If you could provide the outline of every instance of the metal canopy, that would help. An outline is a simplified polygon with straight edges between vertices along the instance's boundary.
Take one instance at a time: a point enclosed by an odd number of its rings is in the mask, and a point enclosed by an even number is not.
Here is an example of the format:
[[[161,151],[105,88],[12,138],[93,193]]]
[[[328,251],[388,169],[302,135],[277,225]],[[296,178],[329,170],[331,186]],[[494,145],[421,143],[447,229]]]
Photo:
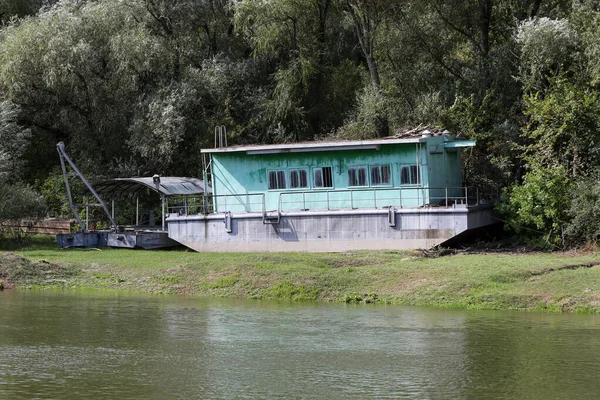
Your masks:
[[[175,177],[160,177],[160,182],[155,185],[153,177],[143,177],[139,178],[117,178],[100,182],[92,185],[96,192],[101,196],[112,198],[128,196],[137,194],[147,189],[150,189],[165,196],[178,195],[194,195],[213,192],[210,187],[205,191],[204,181],[195,178]]]

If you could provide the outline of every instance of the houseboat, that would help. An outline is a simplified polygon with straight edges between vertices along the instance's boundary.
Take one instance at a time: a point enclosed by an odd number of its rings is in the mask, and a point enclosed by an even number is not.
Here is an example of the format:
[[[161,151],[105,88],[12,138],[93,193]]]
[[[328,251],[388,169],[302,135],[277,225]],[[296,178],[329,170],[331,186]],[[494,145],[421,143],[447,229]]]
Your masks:
[[[490,205],[480,199],[478,189],[463,186],[460,154],[462,149],[474,146],[474,141],[457,140],[446,132],[439,134],[421,133],[417,136],[353,141],[330,141],[268,145],[223,146],[201,150],[205,158],[204,181],[211,185],[212,192],[202,197],[171,200],[167,220],[169,238],[197,251],[241,252],[310,251],[322,252],[367,249],[395,249],[428,248],[441,244],[466,231],[494,223]]]

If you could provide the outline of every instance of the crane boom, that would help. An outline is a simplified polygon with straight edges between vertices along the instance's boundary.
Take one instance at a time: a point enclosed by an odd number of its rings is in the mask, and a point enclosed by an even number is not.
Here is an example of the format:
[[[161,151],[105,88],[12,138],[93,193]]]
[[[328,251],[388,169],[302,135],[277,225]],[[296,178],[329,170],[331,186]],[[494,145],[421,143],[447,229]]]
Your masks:
[[[118,231],[117,225],[103,200],[89,183],[81,172],[67,154],[63,142],[59,142],[57,145],[57,150],[59,154],[61,165],[68,198],[70,207],[75,217],[83,232],[88,232],[88,227],[84,225],[79,216],[76,205],[73,200],[69,180],[69,176],[77,175],[89,191],[96,199],[98,201],[98,205],[103,209],[115,232]],[[73,172],[74,173],[68,173],[66,166],[67,162]]]

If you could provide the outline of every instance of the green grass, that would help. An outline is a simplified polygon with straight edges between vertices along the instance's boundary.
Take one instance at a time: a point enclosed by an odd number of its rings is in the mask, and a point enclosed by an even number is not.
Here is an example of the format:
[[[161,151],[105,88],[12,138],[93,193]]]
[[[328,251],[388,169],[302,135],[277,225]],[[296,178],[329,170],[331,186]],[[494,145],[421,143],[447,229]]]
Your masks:
[[[600,255],[595,253],[549,253],[456,255],[433,259],[421,257],[418,252],[386,251],[361,251],[341,253],[197,253],[184,250],[152,251],[116,249],[88,250],[79,249],[59,250],[50,239],[35,238],[17,248],[13,247],[13,253],[26,259],[0,253],[0,280],[22,287],[58,287],[78,289],[97,289],[269,299],[335,301],[355,303],[386,303],[470,309],[504,309],[600,313],[600,265]]]

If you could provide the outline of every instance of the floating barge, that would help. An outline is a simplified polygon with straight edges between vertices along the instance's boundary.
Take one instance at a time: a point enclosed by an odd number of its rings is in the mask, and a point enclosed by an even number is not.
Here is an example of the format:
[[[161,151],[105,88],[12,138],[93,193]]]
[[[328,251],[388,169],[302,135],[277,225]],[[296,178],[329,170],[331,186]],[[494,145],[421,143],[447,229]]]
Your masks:
[[[169,199],[173,197],[190,196],[204,194],[204,184],[200,179],[177,177],[156,177],[126,178],[119,178],[101,182],[91,185],[94,191],[100,198],[112,200],[112,210],[110,216],[113,222],[115,212],[114,199],[121,198],[128,198],[136,201],[136,224],[132,226],[121,226],[108,230],[91,230],[87,229],[90,225],[88,220],[89,208],[93,204],[84,203],[86,217],[84,228],[81,232],[73,233],[61,233],[56,236],[57,244],[61,247],[105,247],[155,249],[179,246],[181,245],[169,237],[166,227],[165,214]],[[155,192],[160,196],[162,211],[161,223],[157,225],[152,213],[143,213],[140,218],[138,195],[148,191]],[[83,193],[86,197],[93,194],[88,190]]]

